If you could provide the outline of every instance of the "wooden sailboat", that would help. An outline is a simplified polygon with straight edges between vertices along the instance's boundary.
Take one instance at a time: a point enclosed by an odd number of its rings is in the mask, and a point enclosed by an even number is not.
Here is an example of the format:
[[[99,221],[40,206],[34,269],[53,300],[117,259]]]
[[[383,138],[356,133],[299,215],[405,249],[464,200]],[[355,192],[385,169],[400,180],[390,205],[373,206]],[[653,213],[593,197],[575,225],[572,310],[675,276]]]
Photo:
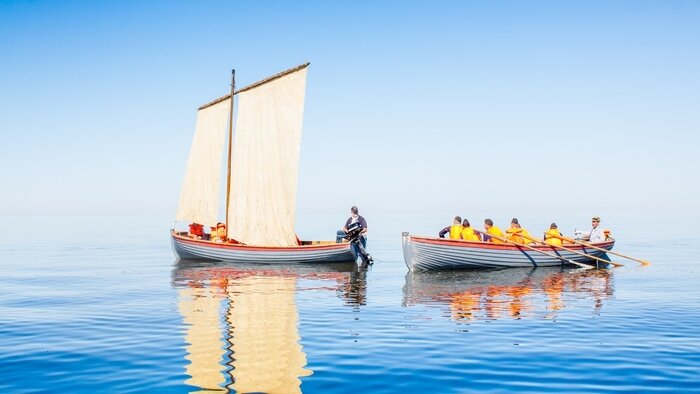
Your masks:
[[[356,257],[349,244],[332,241],[299,241],[294,230],[298,168],[308,62],[240,89],[235,90],[235,72],[232,73],[231,93],[198,108],[197,123],[175,220],[197,223],[213,227],[218,223],[219,189],[222,174],[221,165],[225,142],[228,141],[226,160],[226,217],[227,239],[221,243],[189,237],[187,232],[171,230],[171,237],[174,254],[181,259],[274,263],[316,263],[354,261]],[[234,112],[236,116],[235,123],[235,139],[233,134]],[[234,98],[239,106],[234,111]],[[225,132],[228,123],[228,138]]]

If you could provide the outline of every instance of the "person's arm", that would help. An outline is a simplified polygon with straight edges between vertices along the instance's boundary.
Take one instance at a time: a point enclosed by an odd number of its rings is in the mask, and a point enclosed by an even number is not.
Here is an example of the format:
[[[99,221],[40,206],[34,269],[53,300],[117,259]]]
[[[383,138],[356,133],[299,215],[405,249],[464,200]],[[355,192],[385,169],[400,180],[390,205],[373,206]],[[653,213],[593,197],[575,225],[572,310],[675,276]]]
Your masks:
[[[360,216],[359,219],[359,221],[362,227],[361,234],[363,234],[367,232],[368,230],[367,223],[364,217]]]
[[[441,238],[445,238],[445,236],[450,230],[450,226],[443,228],[439,233],[439,237]]]
[[[348,232],[347,228],[350,224],[351,220],[351,218],[348,218],[346,221],[346,222],[343,228],[342,227],[342,231],[346,233]]]

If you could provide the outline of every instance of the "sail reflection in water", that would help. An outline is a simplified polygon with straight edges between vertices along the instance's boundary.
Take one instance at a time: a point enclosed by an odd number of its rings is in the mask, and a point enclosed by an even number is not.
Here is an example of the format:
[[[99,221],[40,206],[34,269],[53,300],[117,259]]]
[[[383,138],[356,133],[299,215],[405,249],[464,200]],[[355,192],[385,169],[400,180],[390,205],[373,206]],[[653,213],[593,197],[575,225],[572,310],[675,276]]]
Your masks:
[[[303,351],[298,330],[299,318],[295,298],[299,279],[320,280],[327,283],[319,288],[337,292],[350,305],[364,305],[365,285],[357,282],[362,273],[352,264],[314,266],[313,270],[303,266],[242,266],[180,260],[173,273],[173,283],[179,290],[179,308],[186,326],[185,338],[188,364],[185,369],[190,378],[185,383],[199,388],[203,391],[287,393],[301,393],[301,377],[311,375],[312,371],[304,368],[307,364],[306,355]]]
[[[599,310],[603,305],[603,301],[613,294],[612,270],[584,270],[540,267],[532,269],[511,268],[506,270],[478,271],[409,272],[405,279],[403,306],[409,306],[419,304],[445,304],[449,306],[451,318],[456,321],[461,322],[482,319],[497,319],[506,317],[515,319],[535,317],[555,318],[566,306],[565,299],[582,298],[591,302],[593,310]]]

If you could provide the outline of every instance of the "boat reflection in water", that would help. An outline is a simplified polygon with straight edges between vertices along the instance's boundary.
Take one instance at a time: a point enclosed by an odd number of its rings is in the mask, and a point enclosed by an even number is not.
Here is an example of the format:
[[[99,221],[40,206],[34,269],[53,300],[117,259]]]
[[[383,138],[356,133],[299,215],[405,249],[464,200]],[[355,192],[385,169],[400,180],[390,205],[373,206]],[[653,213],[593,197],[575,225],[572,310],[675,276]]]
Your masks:
[[[307,360],[300,343],[299,326],[299,315],[295,301],[296,292],[306,290],[334,290],[349,305],[356,307],[365,303],[366,294],[365,273],[358,270],[355,264],[327,264],[310,267],[292,265],[278,266],[243,265],[179,260],[173,272],[173,285],[179,289],[179,309],[186,326],[185,338],[188,364],[185,371],[191,378],[184,383],[197,387],[202,391],[288,393],[301,393],[301,377],[311,375],[312,371],[305,368]],[[301,280],[309,280],[310,288],[298,288]]]
[[[523,269],[515,268],[501,270],[443,271],[425,272],[417,271],[408,273],[403,291],[403,305],[430,304],[448,305],[451,318],[458,322],[467,322],[473,320],[508,318],[518,319],[533,317],[555,318],[566,306],[565,300],[579,299],[590,300],[594,312],[603,307],[603,301],[613,295],[612,270],[570,269],[540,267]]]

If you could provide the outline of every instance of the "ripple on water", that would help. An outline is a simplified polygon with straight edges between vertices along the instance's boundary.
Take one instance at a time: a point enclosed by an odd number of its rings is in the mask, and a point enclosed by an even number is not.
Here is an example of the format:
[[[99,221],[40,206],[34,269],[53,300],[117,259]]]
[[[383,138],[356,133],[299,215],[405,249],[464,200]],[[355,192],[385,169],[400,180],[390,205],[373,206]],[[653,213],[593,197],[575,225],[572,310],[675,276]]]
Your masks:
[[[201,388],[247,392],[441,392],[693,392],[700,383],[700,297],[697,241],[674,234],[675,244],[668,248],[629,242],[624,251],[653,260],[651,267],[637,267],[632,263],[615,270],[528,269],[520,270],[407,274],[395,235],[372,237],[372,249],[379,262],[366,273],[347,265],[312,267],[175,263],[163,229],[131,228],[123,224],[131,235],[116,239],[106,237],[98,243],[82,236],[70,242],[58,235],[48,235],[42,247],[20,240],[4,245],[0,281],[0,392],[191,392]]]

